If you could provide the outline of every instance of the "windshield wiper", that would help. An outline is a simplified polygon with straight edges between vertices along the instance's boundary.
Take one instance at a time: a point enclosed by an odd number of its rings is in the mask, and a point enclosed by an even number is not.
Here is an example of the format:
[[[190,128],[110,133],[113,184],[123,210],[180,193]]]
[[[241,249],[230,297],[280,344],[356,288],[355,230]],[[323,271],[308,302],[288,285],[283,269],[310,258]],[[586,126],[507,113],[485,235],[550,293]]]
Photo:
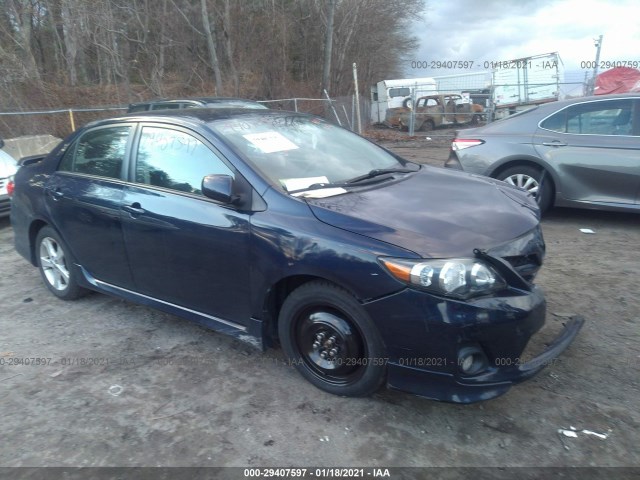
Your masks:
[[[419,166],[416,170],[401,168],[374,169],[364,175],[360,176],[341,182],[336,182],[316,183],[304,188],[294,190],[287,193],[292,194],[314,190],[332,188],[342,188],[354,186],[354,184],[363,182],[367,180],[370,180],[378,176],[395,173],[412,173],[417,171],[421,168]]]
[[[341,188],[351,186],[347,183],[342,182],[340,183],[334,183],[329,182],[325,183],[318,183],[312,184],[307,187],[286,192],[289,194],[294,194],[309,191],[322,189],[333,188]]]
[[[404,168],[388,168],[386,169],[374,169],[370,171],[366,174],[347,180],[344,183],[348,185],[371,179],[378,176],[395,173],[411,173],[416,172],[419,168],[416,170]]]

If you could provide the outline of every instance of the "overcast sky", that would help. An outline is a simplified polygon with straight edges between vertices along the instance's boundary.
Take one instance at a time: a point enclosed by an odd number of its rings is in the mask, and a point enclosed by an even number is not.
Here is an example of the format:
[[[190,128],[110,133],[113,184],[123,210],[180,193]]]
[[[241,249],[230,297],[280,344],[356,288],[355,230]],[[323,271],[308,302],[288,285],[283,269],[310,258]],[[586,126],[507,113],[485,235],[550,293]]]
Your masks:
[[[601,33],[603,37],[600,61],[640,61],[640,0],[524,0],[520,1],[492,0],[427,0],[427,9],[422,19],[417,22],[413,33],[420,39],[420,46],[414,60],[471,60],[475,62],[474,71],[482,70],[483,61],[501,61],[558,51],[563,62],[565,71],[565,81],[582,81],[584,77],[581,62],[595,60],[596,49],[593,42]],[[405,73],[408,78],[444,75],[465,72],[441,70],[414,69],[408,64]]]

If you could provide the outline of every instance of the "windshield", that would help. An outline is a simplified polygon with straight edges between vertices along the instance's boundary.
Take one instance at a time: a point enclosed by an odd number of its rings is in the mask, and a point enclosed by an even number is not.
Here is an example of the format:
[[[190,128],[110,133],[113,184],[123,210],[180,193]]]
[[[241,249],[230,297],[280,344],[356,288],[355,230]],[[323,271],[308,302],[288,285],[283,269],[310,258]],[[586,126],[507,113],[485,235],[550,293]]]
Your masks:
[[[350,132],[318,118],[289,113],[277,113],[272,115],[247,115],[215,121],[209,125],[239,150],[254,168],[272,183],[290,192],[318,184],[339,184],[363,175],[369,174],[372,170],[402,168],[405,164],[381,148]]]

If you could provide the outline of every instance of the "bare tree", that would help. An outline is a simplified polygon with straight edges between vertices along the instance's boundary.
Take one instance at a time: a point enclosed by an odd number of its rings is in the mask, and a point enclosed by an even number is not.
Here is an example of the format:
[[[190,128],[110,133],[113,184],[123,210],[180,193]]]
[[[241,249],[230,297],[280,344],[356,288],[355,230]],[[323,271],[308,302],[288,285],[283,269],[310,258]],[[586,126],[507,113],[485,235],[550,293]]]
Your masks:
[[[19,56],[22,60],[24,68],[30,79],[41,84],[41,76],[33,52],[31,45],[32,37],[32,24],[34,17],[34,4],[29,0],[4,0],[4,11],[9,20],[4,24],[12,30],[10,37],[18,51]]]
[[[324,44],[324,58],[321,91],[321,96],[325,90],[329,92],[330,88],[331,68],[332,54],[334,22],[335,6],[335,0],[328,0],[328,4],[327,25]]]
[[[201,0],[201,11],[202,21],[204,29],[212,68],[214,73],[216,94],[222,93],[223,88],[220,67],[218,59],[216,41],[214,34],[215,31],[211,24],[209,17],[207,5],[207,0]]]
[[[400,74],[403,64],[417,46],[408,26],[423,10],[425,0],[246,0],[239,2],[228,0],[42,0],[0,0],[0,84],[6,94],[0,97],[0,107],[34,108],[83,104],[118,103],[155,96],[181,96],[231,93],[250,98],[276,98],[318,95],[318,85],[336,97],[352,93],[351,65],[357,62],[362,83],[371,83]]]

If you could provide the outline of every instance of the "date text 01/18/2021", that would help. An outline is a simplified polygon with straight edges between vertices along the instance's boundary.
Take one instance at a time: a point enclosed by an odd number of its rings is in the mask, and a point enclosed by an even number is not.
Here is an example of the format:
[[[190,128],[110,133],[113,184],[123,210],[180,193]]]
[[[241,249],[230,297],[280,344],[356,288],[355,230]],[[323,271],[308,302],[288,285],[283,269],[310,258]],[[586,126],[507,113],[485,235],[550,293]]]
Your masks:
[[[387,468],[350,468],[330,467],[308,468],[245,468],[242,475],[246,478],[333,478],[337,477],[346,478],[391,478],[391,471]]]
[[[437,70],[441,69],[454,70],[460,70],[481,69],[490,70],[513,69],[530,69],[534,68],[547,69],[554,69],[558,67],[558,62],[550,60],[546,61],[542,61],[535,63],[531,60],[486,60],[481,62],[470,60],[413,60],[410,65],[412,69],[428,69]]]

